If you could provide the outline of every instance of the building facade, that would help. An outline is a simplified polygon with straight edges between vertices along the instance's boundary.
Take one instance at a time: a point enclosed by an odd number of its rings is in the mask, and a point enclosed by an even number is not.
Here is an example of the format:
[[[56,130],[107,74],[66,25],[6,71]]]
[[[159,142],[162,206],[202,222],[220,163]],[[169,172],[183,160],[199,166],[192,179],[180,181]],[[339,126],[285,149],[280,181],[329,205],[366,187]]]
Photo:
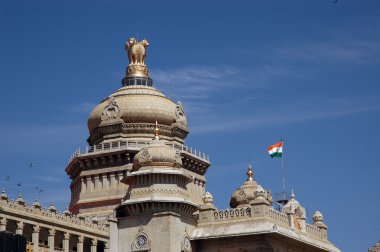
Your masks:
[[[222,252],[279,251],[340,251],[327,238],[327,227],[320,212],[313,214],[313,224],[306,223],[305,210],[292,194],[279,211],[272,207],[273,200],[270,191],[266,190],[255,181],[252,167],[248,166],[247,179],[238,190],[231,194],[230,209],[220,210],[213,205],[213,196],[205,190],[206,179],[205,175],[211,164],[208,155],[185,144],[185,139],[189,131],[185,112],[181,102],[175,103],[154,87],[145,63],[148,41],[131,38],[126,44],[125,48],[128,53],[129,61],[121,88],[103,100],[92,111],[88,120],[89,135],[88,139],[89,147],[83,150],[78,149],[70,158],[66,170],[71,180],[71,199],[69,209],[62,213],[58,212],[53,205],[48,208],[42,208],[37,199],[33,204],[26,204],[21,196],[15,200],[9,200],[5,191],[1,194],[0,205],[0,230],[25,235],[28,241],[28,251],[110,251],[114,252],[137,251],[188,251],[218,251]]]

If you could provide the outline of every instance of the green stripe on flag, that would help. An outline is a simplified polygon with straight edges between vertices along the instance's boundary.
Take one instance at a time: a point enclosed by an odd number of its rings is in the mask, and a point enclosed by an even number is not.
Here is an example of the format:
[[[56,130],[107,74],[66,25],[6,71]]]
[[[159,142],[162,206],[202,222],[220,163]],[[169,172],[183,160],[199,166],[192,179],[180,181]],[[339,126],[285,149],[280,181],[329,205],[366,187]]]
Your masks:
[[[278,152],[271,154],[271,158],[275,157],[279,157],[282,158],[282,153]]]

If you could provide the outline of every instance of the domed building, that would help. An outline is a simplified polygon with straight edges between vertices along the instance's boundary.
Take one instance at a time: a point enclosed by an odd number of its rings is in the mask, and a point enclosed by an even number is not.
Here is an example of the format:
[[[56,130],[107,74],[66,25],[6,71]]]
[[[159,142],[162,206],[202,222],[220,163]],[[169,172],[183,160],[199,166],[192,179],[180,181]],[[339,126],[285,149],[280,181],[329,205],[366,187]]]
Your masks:
[[[25,239],[28,252],[46,251],[111,252],[145,251],[160,252],[212,252],[265,251],[269,252],[296,251],[340,251],[327,239],[327,228],[322,213],[318,211],[313,215],[313,223],[307,223],[305,209],[292,195],[279,210],[273,207],[272,194],[254,179],[254,171],[249,164],[246,181],[231,195],[230,209],[220,210],[213,204],[213,196],[205,190],[206,180],[205,175],[211,164],[208,155],[186,145],[185,140],[189,132],[185,111],[180,102],[176,103],[155,88],[145,63],[148,41],[131,38],[125,45],[129,60],[125,76],[122,81],[122,87],[101,101],[91,112],[88,119],[88,147],[76,150],[69,160],[66,171],[71,180],[71,198],[69,208],[61,213],[52,205],[47,208],[42,207],[37,198],[33,204],[26,203],[21,194],[17,200],[10,200],[4,189],[0,196],[0,231],[6,231],[18,240]]]

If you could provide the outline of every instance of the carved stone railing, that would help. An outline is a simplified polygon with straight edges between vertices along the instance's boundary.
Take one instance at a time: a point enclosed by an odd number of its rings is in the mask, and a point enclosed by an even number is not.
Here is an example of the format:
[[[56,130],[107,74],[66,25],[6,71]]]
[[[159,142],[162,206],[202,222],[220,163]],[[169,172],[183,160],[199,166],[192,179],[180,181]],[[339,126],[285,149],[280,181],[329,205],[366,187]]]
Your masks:
[[[218,210],[213,213],[213,220],[216,221],[226,221],[239,219],[243,219],[250,218],[251,216],[251,208],[249,207],[246,207],[242,208],[228,209],[222,210]]]
[[[276,210],[272,208],[269,208],[269,217],[273,219],[280,224],[287,226],[289,226],[289,219],[287,215]]]
[[[307,233],[312,236],[322,239],[323,239],[323,237],[321,229],[310,224],[306,224],[306,233]]]
[[[29,219],[35,219],[41,221],[50,223],[54,223],[71,227],[81,230],[86,230],[88,232],[100,234],[104,236],[109,236],[109,226],[104,222],[98,222],[95,218],[76,216],[78,215],[73,215],[68,212],[61,213],[54,208],[50,207],[49,208],[37,207],[35,205],[31,205],[24,202],[21,203],[17,200],[0,199],[0,213],[7,214],[11,216],[15,214],[25,216]]]
[[[128,141],[118,141],[103,143],[96,145],[92,146],[88,146],[83,149],[78,148],[70,157],[68,163],[69,163],[78,156],[101,152],[108,152],[121,150],[128,149],[134,149],[138,150],[149,145],[150,141],[132,141],[126,140]],[[175,143],[168,143],[166,144],[176,150],[190,154],[195,156],[209,163],[209,156],[202,152],[186,145]]]

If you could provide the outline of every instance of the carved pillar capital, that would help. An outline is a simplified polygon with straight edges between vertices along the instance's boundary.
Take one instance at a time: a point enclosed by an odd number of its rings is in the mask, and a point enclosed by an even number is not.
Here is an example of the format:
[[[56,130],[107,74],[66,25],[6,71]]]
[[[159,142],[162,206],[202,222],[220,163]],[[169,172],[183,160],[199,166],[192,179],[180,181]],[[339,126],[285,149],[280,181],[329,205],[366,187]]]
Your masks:
[[[3,216],[0,220],[0,225],[6,225],[7,223],[7,219],[4,217]]]
[[[38,225],[33,225],[33,233],[39,233],[40,231],[40,226]]]
[[[56,231],[54,231],[56,230],[52,228],[48,230],[48,236],[54,236]]]
[[[23,229],[24,225],[25,224],[21,221],[17,221],[17,229]]]
[[[84,236],[80,235],[79,237],[78,235],[78,243],[83,243],[84,241]]]
[[[104,247],[105,249],[109,249],[109,242],[104,242]]]
[[[65,239],[63,240],[69,240],[70,238],[70,233],[68,232],[64,232],[63,238]]]
[[[91,246],[97,246],[98,241],[96,241],[98,240],[94,238],[92,239],[91,240]]]
[[[17,221],[16,234],[18,234],[22,235],[23,233],[24,223],[21,221]]]

